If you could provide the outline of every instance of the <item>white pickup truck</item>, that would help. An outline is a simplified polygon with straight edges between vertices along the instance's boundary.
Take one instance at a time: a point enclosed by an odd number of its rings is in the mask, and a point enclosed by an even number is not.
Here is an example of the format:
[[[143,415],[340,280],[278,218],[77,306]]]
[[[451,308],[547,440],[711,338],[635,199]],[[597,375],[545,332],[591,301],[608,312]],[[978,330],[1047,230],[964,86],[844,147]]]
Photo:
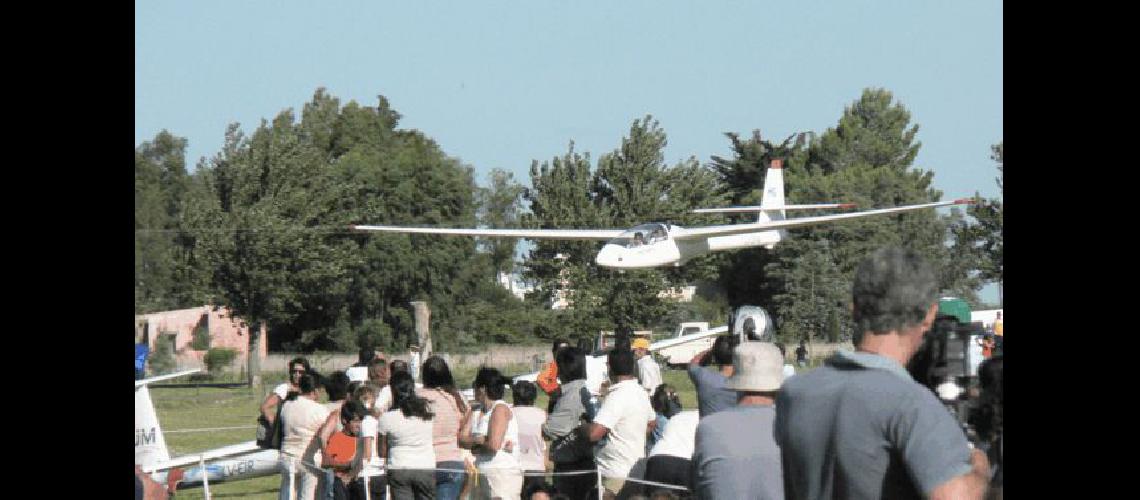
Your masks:
[[[715,340],[715,335],[701,338],[654,350],[656,354],[663,360],[668,367],[675,368],[684,368],[694,356],[712,347]],[[670,340],[677,340],[689,337],[696,337],[703,333],[710,332],[722,333],[727,332],[727,326],[714,328],[710,330],[708,322],[684,322],[679,325],[677,330]]]

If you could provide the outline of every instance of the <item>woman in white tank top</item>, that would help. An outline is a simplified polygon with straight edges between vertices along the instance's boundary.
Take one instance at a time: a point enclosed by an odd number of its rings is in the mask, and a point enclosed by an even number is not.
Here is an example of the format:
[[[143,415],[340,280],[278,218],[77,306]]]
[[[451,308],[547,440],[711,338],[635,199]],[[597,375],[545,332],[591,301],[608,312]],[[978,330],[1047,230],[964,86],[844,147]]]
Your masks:
[[[483,411],[475,410],[466,416],[460,439],[460,445],[472,449],[476,457],[475,464],[481,477],[479,481],[480,498],[500,498],[507,500],[520,498],[523,479],[518,448],[518,424],[510,406],[502,400],[508,380],[495,369],[483,367],[479,371],[473,385],[476,399]]]

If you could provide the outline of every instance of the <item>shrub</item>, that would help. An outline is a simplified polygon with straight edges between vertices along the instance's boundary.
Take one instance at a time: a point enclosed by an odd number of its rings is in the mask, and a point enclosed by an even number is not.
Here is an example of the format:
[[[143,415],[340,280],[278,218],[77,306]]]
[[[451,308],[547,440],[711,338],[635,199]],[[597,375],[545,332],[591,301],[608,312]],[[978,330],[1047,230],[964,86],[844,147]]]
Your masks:
[[[200,325],[193,330],[190,346],[194,350],[202,351],[210,349],[210,345],[211,337],[208,328],[203,325]]]
[[[233,362],[237,354],[236,349],[226,348],[210,348],[207,352],[203,359],[209,373],[214,374],[222,371]]]
[[[165,331],[155,341],[155,348],[148,358],[147,362],[150,367],[150,373],[154,375],[161,375],[171,372],[175,367],[175,363],[173,347]]]

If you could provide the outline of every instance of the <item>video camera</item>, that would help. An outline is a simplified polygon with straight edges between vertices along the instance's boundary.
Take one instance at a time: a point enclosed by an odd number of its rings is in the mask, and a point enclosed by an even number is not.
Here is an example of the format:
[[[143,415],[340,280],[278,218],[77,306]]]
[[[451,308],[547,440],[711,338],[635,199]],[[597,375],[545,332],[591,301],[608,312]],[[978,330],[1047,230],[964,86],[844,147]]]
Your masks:
[[[771,317],[761,306],[744,305],[737,308],[729,316],[728,324],[730,332],[741,341],[764,342],[775,343],[775,325]]]
[[[971,343],[975,342],[975,338],[985,333],[981,323],[960,323],[954,315],[939,314],[936,318],[931,328],[925,335],[924,342],[908,364],[907,369],[915,380],[933,391],[954,416],[970,440],[976,442],[976,435],[971,424],[971,415],[978,406],[978,385],[971,361]]]

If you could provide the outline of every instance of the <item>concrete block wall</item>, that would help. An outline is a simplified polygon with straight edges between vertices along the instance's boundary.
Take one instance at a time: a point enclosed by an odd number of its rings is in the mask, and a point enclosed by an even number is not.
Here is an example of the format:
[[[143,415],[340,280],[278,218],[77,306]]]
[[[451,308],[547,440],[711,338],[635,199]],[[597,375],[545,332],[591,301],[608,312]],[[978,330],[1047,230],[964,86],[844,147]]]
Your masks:
[[[550,360],[549,346],[488,345],[486,352],[470,354],[452,354],[441,352],[432,353],[444,358],[450,366],[475,366],[484,365],[498,367],[521,364],[532,366],[537,358],[539,366]],[[306,357],[317,372],[328,373],[338,370],[343,370],[357,362],[357,353],[316,354],[290,353],[271,353],[262,362],[261,369],[266,372],[285,372],[289,361],[297,357]],[[389,360],[399,359],[407,360],[407,352],[385,353]]]
[[[550,360],[549,345],[533,346],[503,345],[488,345],[486,351],[482,353],[462,354],[434,353],[443,357],[450,366],[483,366],[504,367],[511,365],[525,365],[533,370],[537,370]],[[306,357],[317,371],[324,373],[345,369],[357,362],[357,355],[352,353],[318,354],[286,353],[271,353],[262,361],[262,370],[266,372],[285,372],[288,361],[296,357]],[[809,359],[825,359],[839,349],[855,350],[852,343],[808,343]],[[786,346],[786,357],[789,362],[794,361],[796,344]],[[407,359],[407,353],[386,353],[389,359]],[[234,370],[240,370],[242,366],[235,361]]]

